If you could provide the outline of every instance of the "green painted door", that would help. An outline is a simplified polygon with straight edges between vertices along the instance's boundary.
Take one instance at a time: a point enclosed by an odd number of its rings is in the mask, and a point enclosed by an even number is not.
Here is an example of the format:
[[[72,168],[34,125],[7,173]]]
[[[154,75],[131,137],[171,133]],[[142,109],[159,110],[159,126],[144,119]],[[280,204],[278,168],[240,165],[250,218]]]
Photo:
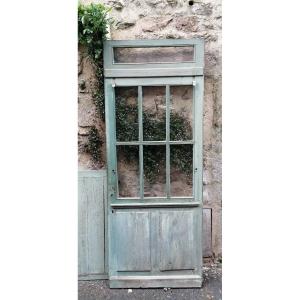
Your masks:
[[[202,154],[202,125],[203,73],[201,62],[203,44],[201,40],[187,40],[161,41],[107,41],[105,47],[105,92],[108,177],[108,260],[110,288],[143,287],[200,287],[202,283]],[[174,57],[179,53],[179,61],[174,62],[166,61],[173,52]],[[163,57],[168,52],[161,63],[156,61]],[[189,58],[189,50],[193,55]]]

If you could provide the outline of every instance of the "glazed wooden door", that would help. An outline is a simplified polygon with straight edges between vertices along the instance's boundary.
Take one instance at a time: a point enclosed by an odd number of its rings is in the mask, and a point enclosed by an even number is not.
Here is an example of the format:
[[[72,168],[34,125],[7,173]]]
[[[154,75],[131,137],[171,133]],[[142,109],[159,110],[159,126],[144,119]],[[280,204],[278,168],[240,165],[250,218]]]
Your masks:
[[[203,45],[201,40],[157,41],[108,41],[105,45],[105,93],[108,177],[108,259],[110,288],[142,287],[200,287],[202,283],[202,167],[202,115],[203,73],[202,69]],[[175,57],[178,50],[181,61],[171,62],[167,61],[171,52]]]

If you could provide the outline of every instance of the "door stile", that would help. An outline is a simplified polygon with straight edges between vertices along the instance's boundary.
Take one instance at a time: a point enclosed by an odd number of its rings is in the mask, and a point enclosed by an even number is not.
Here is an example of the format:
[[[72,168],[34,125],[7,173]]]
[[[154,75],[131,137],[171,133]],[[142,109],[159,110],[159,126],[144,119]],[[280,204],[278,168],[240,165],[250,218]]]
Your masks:
[[[195,81],[193,97],[194,101],[194,125],[194,166],[193,164],[194,172],[194,196],[196,201],[202,206],[202,171],[203,173],[202,166],[202,139],[203,133],[202,135],[203,128],[202,123],[203,105],[203,101],[201,96],[203,92],[203,77],[195,77]],[[197,117],[196,115],[197,112]]]
[[[111,79],[104,79],[105,97],[105,108],[106,130],[106,138],[107,160],[107,212],[108,216],[107,220],[108,232],[108,254],[109,276],[111,276],[111,270],[115,270],[116,264],[112,255],[109,254],[113,252],[115,242],[113,238],[113,230],[111,222],[111,215],[113,210],[111,204],[116,198],[116,190],[117,184],[116,175],[117,171],[116,152],[115,140],[116,142],[115,125],[115,97],[114,90],[112,86],[113,80]]]
[[[166,105],[166,192],[167,198],[170,198],[170,85],[166,85],[166,103],[165,101]]]
[[[203,126],[202,122],[203,108],[203,100],[204,80],[203,76],[196,76],[195,79],[194,93],[193,97],[194,105],[194,142],[195,140],[194,147],[194,193],[195,201],[199,202],[198,216],[194,225],[194,232],[199,231],[201,234],[196,234],[197,240],[196,254],[199,259],[199,268],[201,271],[203,263],[202,250],[202,211],[203,201],[202,197],[203,163],[202,151],[203,145],[202,139],[203,135]]]

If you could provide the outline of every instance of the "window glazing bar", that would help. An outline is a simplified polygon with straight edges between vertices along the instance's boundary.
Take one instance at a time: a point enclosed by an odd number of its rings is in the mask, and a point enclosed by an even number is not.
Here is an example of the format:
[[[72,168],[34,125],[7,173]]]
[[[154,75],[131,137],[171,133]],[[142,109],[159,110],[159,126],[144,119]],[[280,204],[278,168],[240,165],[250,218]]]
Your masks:
[[[139,144],[138,142],[139,148],[139,185],[140,199],[143,199],[144,195],[144,183],[143,176],[144,178],[143,169],[143,143],[142,145],[143,137],[143,113],[142,108],[143,110],[142,93],[142,86],[139,85],[138,88],[138,112],[139,132]]]
[[[171,197],[170,196],[170,142],[169,144],[170,138],[170,85],[166,85],[166,190],[167,198]]]
[[[187,200],[194,201],[194,197],[192,196],[175,196],[173,197],[168,197],[170,198],[169,199],[176,200]],[[156,201],[167,200],[168,198],[166,197],[144,197],[143,201],[144,200],[154,200],[152,201],[158,200]],[[138,197],[118,197],[117,200],[123,200],[121,201],[130,200],[140,200],[140,198]]]
[[[116,145],[152,145],[166,145],[167,143],[167,141],[131,141],[128,141],[124,142],[116,142]],[[185,141],[169,141],[168,143],[171,145],[177,145],[190,144],[194,144],[194,140],[189,140]]]

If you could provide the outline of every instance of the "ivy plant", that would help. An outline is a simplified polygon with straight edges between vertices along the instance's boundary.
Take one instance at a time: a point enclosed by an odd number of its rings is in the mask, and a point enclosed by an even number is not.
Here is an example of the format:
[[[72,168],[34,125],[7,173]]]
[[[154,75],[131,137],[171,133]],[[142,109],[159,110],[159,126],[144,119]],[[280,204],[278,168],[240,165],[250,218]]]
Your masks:
[[[80,3],[78,6],[78,40],[80,44],[86,47],[89,55],[93,62],[95,66],[95,71],[97,82],[94,88],[93,94],[93,98],[96,108],[98,115],[104,120],[104,113],[105,109],[104,104],[104,88],[103,65],[103,43],[106,38],[108,31],[108,26],[112,21],[108,14],[111,9],[101,4],[96,4],[84,5]]]
[[[104,120],[105,107],[104,106],[104,101],[103,52],[103,43],[108,32],[108,27],[112,21],[108,15],[110,9],[102,4],[94,4],[84,5],[80,3],[78,6],[78,39],[79,43],[87,48],[88,54],[95,66],[97,83],[93,92],[93,99],[99,116]],[[126,101],[122,101],[122,99],[117,99],[116,123],[118,129],[117,138],[124,141],[136,138],[138,133],[137,112],[136,108],[126,105]],[[144,168],[145,178],[150,182],[155,181],[162,170],[161,169],[165,164],[165,148],[161,147],[147,146],[144,151]],[[152,140],[165,140],[165,117],[159,118],[152,112],[145,110],[143,113],[143,120],[144,136]],[[189,176],[192,165],[192,161],[190,145],[182,145],[171,148],[171,165],[182,171]],[[170,133],[171,139],[178,140],[185,140],[190,139],[189,134],[191,131],[190,125],[182,114],[178,113],[171,113],[170,117],[171,121]],[[100,149],[102,142],[96,127],[92,126],[90,131],[86,151],[91,153],[94,161],[100,161]],[[124,152],[129,164],[133,160],[138,158],[138,151],[133,151],[132,147],[120,147],[120,151]]]
[[[96,127],[94,126],[92,126],[88,134],[88,142],[85,146],[85,151],[88,153],[90,153],[94,162],[99,162],[101,159],[101,146],[103,145],[103,141],[101,139],[98,131]]]
[[[80,3],[78,6],[78,37],[79,43],[86,46],[89,54],[93,60],[97,63],[102,59],[102,55],[103,43],[108,32],[108,27],[110,20],[108,16],[110,9],[102,4],[96,4],[84,5]]]
[[[79,2],[78,9],[78,43],[86,47],[89,56],[94,65],[95,69],[96,81],[92,95],[98,115],[104,120],[104,113],[105,109],[104,104],[104,89],[103,66],[103,59],[102,55],[103,51],[103,43],[108,32],[108,27],[111,21],[111,20],[108,16],[110,9],[102,4],[94,4],[84,5]],[[98,162],[101,160],[100,149],[102,142],[98,131],[95,126],[92,126],[90,130],[87,144],[84,149],[91,154],[94,161]]]

